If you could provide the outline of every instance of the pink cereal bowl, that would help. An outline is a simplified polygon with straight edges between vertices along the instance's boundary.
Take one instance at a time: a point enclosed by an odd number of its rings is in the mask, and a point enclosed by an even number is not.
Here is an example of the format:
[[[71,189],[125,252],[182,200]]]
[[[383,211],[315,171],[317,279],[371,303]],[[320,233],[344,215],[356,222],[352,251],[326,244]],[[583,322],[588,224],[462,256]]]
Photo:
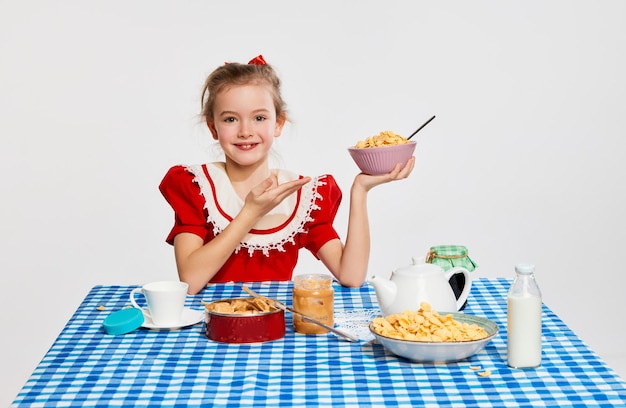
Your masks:
[[[407,161],[412,157],[416,147],[416,141],[409,141],[408,143],[396,145],[375,147],[359,148],[352,146],[348,150],[352,158],[358,167],[363,173],[371,175],[379,175],[388,173],[393,170],[397,163],[402,163],[402,166],[406,165]]]

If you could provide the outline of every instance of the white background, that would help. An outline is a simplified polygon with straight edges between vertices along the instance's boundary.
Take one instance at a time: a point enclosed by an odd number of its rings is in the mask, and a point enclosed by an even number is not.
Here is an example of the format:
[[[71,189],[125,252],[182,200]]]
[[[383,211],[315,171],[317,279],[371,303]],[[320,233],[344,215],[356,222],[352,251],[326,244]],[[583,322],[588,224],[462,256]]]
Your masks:
[[[0,1],[0,228],[1,311],[0,406],[9,404],[92,286],[99,284],[137,284],[176,277],[172,248],[163,242],[174,216],[156,188],[169,166],[215,160],[213,144],[198,118],[200,93],[206,74],[226,61],[244,62],[260,53],[280,71],[293,125],[277,140],[281,166],[306,175],[334,173],[345,195],[335,226],[345,235],[349,186],[357,170],[345,149],[354,142],[387,129],[407,135],[432,115],[438,117],[418,134],[417,165],[409,180],[379,187],[369,195],[373,248],[369,274],[385,275],[436,244],[464,244],[480,267],[476,276],[513,278],[515,262],[534,262],[545,302],[612,367],[626,377],[625,331],[622,310],[626,278],[621,263],[626,241],[624,166],[626,102],[626,3],[622,1],[404,1],[226,2],[196,1]],[[304,251],[297,271],[323,271],[323,266]]]

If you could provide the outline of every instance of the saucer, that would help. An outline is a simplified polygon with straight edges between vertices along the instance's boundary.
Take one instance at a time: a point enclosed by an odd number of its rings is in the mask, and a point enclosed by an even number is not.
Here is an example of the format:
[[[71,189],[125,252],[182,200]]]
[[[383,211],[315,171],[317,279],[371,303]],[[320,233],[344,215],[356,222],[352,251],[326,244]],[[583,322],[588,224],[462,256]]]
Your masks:
[[[177,329],[185,327],[194,325],[203,321],[205,316],[204,311],[185,308],[182,313],[181,317],[181,321],[175,324],[165,325],[156,325],[148,315],[144,313],[144,321],[141,327],[149,329]]]

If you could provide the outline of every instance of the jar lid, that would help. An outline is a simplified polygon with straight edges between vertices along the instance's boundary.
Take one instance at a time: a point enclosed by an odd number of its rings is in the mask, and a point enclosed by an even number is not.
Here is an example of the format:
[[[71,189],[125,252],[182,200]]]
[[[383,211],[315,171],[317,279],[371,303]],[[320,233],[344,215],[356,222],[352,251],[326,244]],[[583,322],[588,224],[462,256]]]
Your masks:
[[[530,274],[534,273],[535,267],[535,265],[528,263],[521,263],[516,265],[515,266],[515,271],[522,274]]]
[[[430,248],[436,255],[445,257],[446,256],[454,256],[467,255],[468,251],[465,246],[457,245],[437,245]]]
[[[107,333],[112,335],[125,334],[129,333],[141,327],[144,322],[144,317],[141,310],[133,307],[117,311],[112,313],[104,320],[103,325],[104,328]]]

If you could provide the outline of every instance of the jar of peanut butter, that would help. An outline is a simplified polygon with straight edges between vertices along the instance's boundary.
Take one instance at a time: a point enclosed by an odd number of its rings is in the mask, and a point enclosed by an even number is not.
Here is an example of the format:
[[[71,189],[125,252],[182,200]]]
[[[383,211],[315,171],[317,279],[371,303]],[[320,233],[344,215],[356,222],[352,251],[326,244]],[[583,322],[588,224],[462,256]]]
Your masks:
[[[324,274],[305,274],[294,276],[293,295],[293,307],[296,311],[321,322],[329,326],[333,327],[334,323],[333,317],[334,311],[334,290],[332,287],[332,277]],[[294,315],[293,320],[294,324],[294,328],[297,332],[305,334],[321,334],[329,332],[322,327],[307,321],[300,316]]]

